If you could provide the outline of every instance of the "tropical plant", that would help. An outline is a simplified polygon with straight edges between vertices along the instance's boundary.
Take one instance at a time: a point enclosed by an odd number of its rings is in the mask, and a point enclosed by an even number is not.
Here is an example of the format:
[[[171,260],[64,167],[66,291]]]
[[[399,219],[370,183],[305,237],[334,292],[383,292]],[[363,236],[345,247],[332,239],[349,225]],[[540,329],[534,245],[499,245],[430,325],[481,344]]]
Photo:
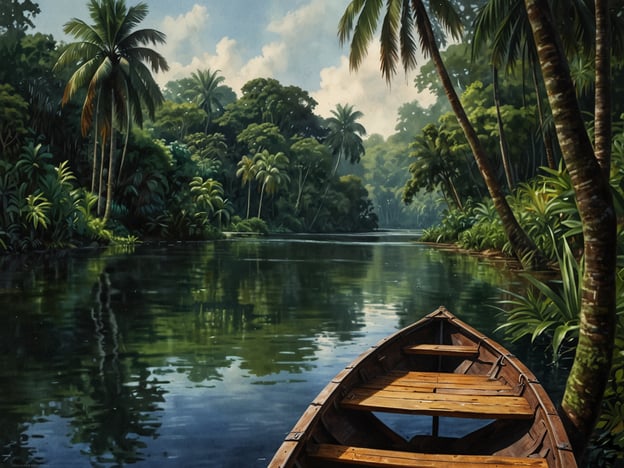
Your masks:
[[[209,126],[215,115],[222,113],[226,104],[231,100],[231,89],[221,84],[225,81],[225,77],[217,75],[221,70],[212,71],[207,69],[205,70],[197,70],[191,74],[190,87],[185,90],[185,96],[193,100],[204,111],[206,115],[204,132],[207,133]]]
[[[263,201],[263,197],[266,192],[269,195],[274,194],[282,184],[291,180],[285,170],[289,160],[285,154],[281,152],[273,154],[265,150],[261,151],[254,156],[254,163],[257,167],[255,175],[255,179],[259,182],[260,197],[257,217],[261,218],[262,205]]]
[[[102,226],[95,225],[91,210],[96,198],[82,189],[75,187],[76,179],[66,160],[57,166],[50,163],[52,156],[42,145],[27,142],[14,165],[2,160],[0,167],[0,246],[7,251],[20,252],[40,248],[64,248],[92,241],[105,242],[112,240]]]
[[[190,184],[190,191],[196,207],[199,211],[195,212],[197,217],[209,222],[213,215],[222,210],[225,205],[224,193],[222,185],[217,181],[210,179],[205,180],[201,177],[194,177]]]
[[[247,202],[246,219],[249,219],[251,198],[251,182],[255,179],[257,168],[253,158],[244,155],[238,164],[238,168],[236,173],[237,177],[241,177],[241,183],[243,187],[247,184]]]
[[[445,210],[440,224],[423,230],[422,240],[427,242],[450,243],[458,241],[462,233],[474,226],[477,220],[474,213],[475,208],[473,200],[467,200],[462,209],[456,208]]]
[[[491,250],[511,254],[511,251],[501,223],[491,200],[484,203],[477,203],[472,210],[475,220],[474,224],[458,234],[458,244],[464,248],[475,251],[480,251]]]
[[[358,163],[365,152],[363,144],[362,137],[366,135],[366,130],[364,126],[357,121],[363,116],[362,112],[353,110],[353,106],[346,104],[344,105],[338,104],[335,109],[331,111],[332,116],[326,120],[328,130],[328,134],[325,143],[330,149],[335,158],[335,163],[332,173],[332,178],[336,173],[342,159],[346,160],[353,164]]]
[[[147,109],[152,119],[156,108],[163,100],[160,90],[150,72],[166,71],[168,66],[164,58],[146,45],[165,43],[165,34],[153,29],[134,29],[147,17],[148,7],[144,2],[127,8],[124,0],[90,0],[88,7],[93,24],[89,25],[82,20],[74,18],[65,24],[64,33],[76,37],[79,41],[69,44],[57,61],[55,70],[68,66],[77,67],[66,86],[63,98],[64,105],[81,89],[87,89],[82,109],[81,126],[83,135],[87,134],[95,120],[93,127],[94,134],[102,139],[102,155],[105,139],[109,138],[108,173],[104,219],[108,219],[113,198],[113,182],[116,174],[122,173],[126,144],[118,170],[115,163],[115,126],[125,130],[127,142],[131,120],[141,126],[143,121],[143,110]]]
[[[497,330],[503,330],[511,340],[515,341],[530,334],[532,342],[540,337],[547,336],[546,342],[550,343],[553,361],[558,361],[563,349],[574,349],[569,346],[565,347],[578,339],[580,305],[581,301],[581,280],[583,273],[583,261],[578,262],[575,258],[566,240],[562,242],[563,250],[557,253],[557,257],[561,280],[552,282],[544,282],[530,274],[522,274],[530,286],[525,295],[506,291],[512,298],[501,302],[508,308],[502,310],[505,317],[504,322]]]

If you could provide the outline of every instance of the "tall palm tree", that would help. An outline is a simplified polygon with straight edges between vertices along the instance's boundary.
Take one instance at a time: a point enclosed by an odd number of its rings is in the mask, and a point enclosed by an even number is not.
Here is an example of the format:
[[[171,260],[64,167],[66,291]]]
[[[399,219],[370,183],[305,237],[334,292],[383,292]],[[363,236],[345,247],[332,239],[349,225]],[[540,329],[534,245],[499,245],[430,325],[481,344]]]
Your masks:
[[[327,126],[329,133],[325,141],[325,143],[330,150],[335,160],[331,175],[327,180],[327,183],[323,192],[316,212],[310,224],[310,230],[315,223],[321,211],[332,181],[336,174],[342,159],[347,160],[353,164],[358,163],[365,152],[362,137],[366,135],[365,127],[357,121],[363,116],[362,112],[353,110],[353,106],[346,104],[344,105],[338,104],[335,109],[331,111],[332,116],[326,120]]]
[[[416,54],[419,43],[424,54],[430,57],[440,78],[447,97],[470,146],[478,167],[490,194],[514,253],[525,266],[540,267],[545,263],[544,258],[519,224],[507,201],[495,171],[468,118],[442,60],[428,12],[422,0],[352,0],[346,9],[339,23],[339,41],[344,44],[351,37],[350,58],[351,69],[357,69],[364,57],[369,43],[374,35],[383,4],[387,5],[381,31],[381,72],[388,82],[396,72],[397,62],[401,61],[406,72],[416,66]],[[428,3],[435,16],[456,41],[461,38],[462,23],[459,16],[453,8],[451,0],[441,0]],[[417,34],[419,42],[414,38]]]
[[[574,187],[578,207],[583,226],[585,269],[583,276],[579,338],[574,361],[567,382],[562,403],[562,408],[575,452],[579,458],[585,448],[599,414],[602,397],[608,380],[613,349],[615,328],[616,218],[608,179],[605,175],[595,154],[580,111],[566,56],[557,33],[548,0],[524,0],[525,6],[531,27],[563,157]],[[607,0],[596,0],[596,11],[604,11],[603,7]]]
[[[264,150],[260,153],[257,153],[254,159],[257,168],[255,178],[260,182],[260,198],[258,212],[258,219],[261,215],[263,196],[266,193],[270,195],[276,192],[280,185],[285,182],[289,182],[289,177],[284,171],[286,166],[290,161],[283,152],[274,153],[269,153],[268,150]]]
[[[237,164],[238,168],[236,172],[236,176],[241,178],[241,182],[243,186],[248,185],[247,196],[247,202],[246,219],[249,219],[250,211],[251,187],[251,182],[255,177],[257,169],[258,168],[253,159],[245,155]]]
[[[205,128],[206,133],[214,115],[218,112],[223,110],[225,105],[225,101],[229,88],[220,84],[224,81],[224,77],[217,75],[221,70],[212,71],[208,69],[206,70],[198,70],[191,74],[190,88],[186,91],[187,97],[191,98],[202,109],[206,112],[207,116]]]
[[[56,63],[55,70],[69,65],[76,68],[66,86],[62,102],[66,104],[80,89],[86,88],[86,96],[82,107],[81,126],[83,136],[89,132],[95,115],[97,116],[94,131],[100,135],[103,147],[109,139],[109,167],[107,185],[107,197],[104,219],[108,219],[112,201],[115,146],[115,127],[126,130],[126,139],[119,172],[121,171],[131,122],[142,125],[144,107],[152,117],[156,108],[163,100],[161,92],[150,72],[166,71],[168,67],[164,57],[147,46],[165,43],[165,34],[153,29],[135,29],[149,13],[146,2],[127,8],[124,0],[90,0],[88,7],[93,25],[75,17],[64,25],[64,32],[79,40],[68,45]]]
[[[338,104],[335,109],[331,111],[332,116],[326,120],[329,133],[325,142],[330,149],[336,160],[331,176],[335,176],[341,160],[343,159],[347,160],[353,164],[359,162],[365,151],[363,144],[362,137],[366,135],[365,127],[357,121],[363,116],[362,112],[353,110],[353,106],[346,104],[344,105]]]

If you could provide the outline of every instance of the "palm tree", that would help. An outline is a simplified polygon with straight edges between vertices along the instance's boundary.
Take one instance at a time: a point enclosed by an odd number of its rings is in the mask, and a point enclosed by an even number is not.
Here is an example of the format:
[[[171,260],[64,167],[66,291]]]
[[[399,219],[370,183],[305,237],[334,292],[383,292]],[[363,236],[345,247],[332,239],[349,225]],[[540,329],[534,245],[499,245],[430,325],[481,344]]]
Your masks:
[[[362,112],[353,110],[353,106],[346,104],[344,105],[338,104],[335,109],[331,111],[332,116],[326,120],[327,126],[329,132],[325,142],[335,159],[335,163],[320,200],[317,210],[310,224],[309,229],[314,225],[321,211],[332,181],[336,174],[342,159],[344,158],[353,164],[358,163],[365,152],[362,139],[367,134],[364,126],[357,121],[363,116]]]
[[[248,185],[247,204],[246,219],[249,219],[250,209],[251,187],[251,181],[256,177],[257,167],[253,159],[245,155],[237,164],[238,170],[237,168],[236,175],[237,177],[241,177],[241,182],[243,186]]]
[[[353,110],[353,106],[346,104],[344,105],[338,104],[335,110],[331,111],[332,116],[326,120],[329,133],[325,141],[334,156],[336,160],[332,173],[332,177],[335,176],[341,160],[344,158],[353,164],[358,163],[365,152],[362,139],[367,134],[364,126],[357,121],[363,116],[362,112]]]
[[[191,193],[195,204],[206,221],[220,209],[222,208],[225,202],[224,197],[224,191],[221,183],[211,178],[205,179],[199,176],[195,176],[189,183]]]
[[[274,154],[268,152],[268,150],[264,150],[260,153],[257,153],[254,159],[257,168],[255,178],[260,182],[260,198],[258,212],[258,219],[261,215],[263,197],[264,193],[271,194],[275,193],[281,184],[290,180],[289,176],[284,171],[285,167],[290,161],[282,151]]]
[[[583,226],[585,270],[583,275],[579,338],[574,361],[568,379],[562,402],[562,408],[573,447],[579,459],[586,446],[600,411],[600,404],[608,380],[613,349],[615,328],[616,218],[608,180],[596,157],[580,111],[567,60],[555,27],[548,0],[525,0],[525,7],[531,27],[563,157],[574,187],[578,207]],[[606,0],[596,0],[596,11],[603,12]]]
[[[156,108],[164,99],[150,72],[166,71],[168,67],[164,57],[146,46],[165,43],[165,34],[153,29],[134,29],[148,14],[148,5],[143,3],[127,8],[124,0],[89,0],[90,17],[94,24],[75,18],[64,24],[64,32],[79,40],[68,45],[56,63],[55,69],[70,66],[77,67],[66,86],[62,101],[64,105],[81,89],[86,88],[86,96],[82,107],[81,126],[83,136],[88,133],[96,116],[95,132],[100,135],[103,147],[109,139],[107,196],[104,220],[108,219],[112,202],[115,144],[115,126],[125,129],[126,139],[119,171],[121,173],[131,120],[142,126],[144,107],[152,118]]]
[[[388,82],[396,72],[397,63],[400,59],[406,71],[415,68],[418,45],[414,33],[418,36],[421,47],[425,55],[430,57],[442,82],[447,97],[470,146],[480,172],[487,187],[515,255],[525,266],[540,267],[545,263],[544,258],[519,224],[509,205],[495,172],[462,105],[442,60],[428,13],[422,0],[387,0],[387,7],[381,30],[381,72]],[[339,23],[339,41],[344,44],[351,37],[350,58],[351,69],[357,69],[366,54],[367,47],[375,32],[383,3],[377,0],[352,0],[346,9]],[[441,25],[458,41],[461,37],[462,26],[459,16],[452,6],[450,0],[440,0],[429,4]]]
[[[433,124],[428,124],[422,131],[422,135],[416,136],[414,141],[410,146],[413,150],[410,155],[417,160],[408,167],[412,177],[406,184],[403,194],[403,199],[407,202],[411,203],[416,193],[423,187],[430,192],[436,190],[439,186],[450,210],[453,207],[449,201],[449,196],[456,208],[463,211],[463,205],[454,182],[460,171],[453,159],[450,142],[445,134]]]
[[[208,69],[206,70],[198,70],[191,74],[190,88],[186,92],[187,97],[193,99],[198,106],[206,112],[207,118],[205,128],[206,134],[214,115],[218,112],[223,110],[227,94],[230,89],[220,84],[224,81],[224,77],[217,75],[221,70],[212,71]]]

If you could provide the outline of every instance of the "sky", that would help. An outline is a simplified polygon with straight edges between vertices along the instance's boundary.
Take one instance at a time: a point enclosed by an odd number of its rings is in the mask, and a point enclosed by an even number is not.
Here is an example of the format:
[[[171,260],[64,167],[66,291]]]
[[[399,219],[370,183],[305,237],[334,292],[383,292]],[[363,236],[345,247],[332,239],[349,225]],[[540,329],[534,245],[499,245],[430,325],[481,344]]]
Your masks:
[[[419,95],[413,84],[416,71],[407,75],[400,71],[389,86],[379,71],[379,40],[371,42],[368,55],[357,71],[350,71],[348,63],[348,44],[340,46],[337,36],[338,21],[350,0],[147,0],[149,15],[139,27],[156,28],[167,35],[167,44],[155,47],[168,61],[170,68],[168,72],[154,75],[156,81],[163,87],[168,81],[187,77],[199,69],[220,70],[219,74],[225,78],[224,84],[230,86],[240,97],[240,87],[250,80],[261,77],[278,79],[283,86],[295,85],[308,92],[318,103],[316,113],[327,118],[338,104],[348,104],[364,114],[361,120],[369,135],[376,133],[387,137],[395,132],[398,108],[403,104],[417,100],[425,107],[433,101],[427,94]],[[71,42],[72,38],[63,34],[63,24],[75,17],[91,23],[86,0],[37,0],[41,11],[34,21],[36,31],[53,35],[57,41]],[[125,0],[128,6],[136,4],[137,0]],[[425,62],[420,58],[419,65]]]

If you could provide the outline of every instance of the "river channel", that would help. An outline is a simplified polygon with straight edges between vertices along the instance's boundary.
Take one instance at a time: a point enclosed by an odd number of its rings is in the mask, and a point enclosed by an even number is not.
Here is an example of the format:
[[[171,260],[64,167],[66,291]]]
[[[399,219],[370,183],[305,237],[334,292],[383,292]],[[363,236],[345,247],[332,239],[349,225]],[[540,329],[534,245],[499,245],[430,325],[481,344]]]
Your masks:
[[[412,233],[357,236],[238,238],[206,243],[143,245],[123,249],[83,250],[0,259],[0,466],[158,466],[264,467],[303,410],[330,379],[361,352],[385,336],[443,305],[481,331],[490,334],[502,320],[494,307],[508,289],[519,288],[520,281],[511,264],[462,255],[417,243]],[[562,377],[529,347],[505,343],[530,366],[546,386],[556,391]]]

